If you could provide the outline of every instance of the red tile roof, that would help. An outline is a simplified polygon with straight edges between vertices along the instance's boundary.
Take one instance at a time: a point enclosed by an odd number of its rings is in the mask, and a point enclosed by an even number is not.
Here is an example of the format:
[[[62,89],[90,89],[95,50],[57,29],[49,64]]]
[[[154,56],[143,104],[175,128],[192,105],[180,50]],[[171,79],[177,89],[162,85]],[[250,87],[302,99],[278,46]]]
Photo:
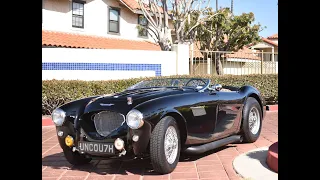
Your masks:
[[[119,0],[121,1],[119,2],[123,1],[121,2],[126,3],[124,4],[128,6],[133,10],[141,9],[140,8],[139,3],[135,0]]]
[[[243,59],[254,60],[261,60],[261,59],[258,55],[258,53],[256,53],[252,50],[247,47],[244,46],[244,47],[236,52],[231,53],[227,53],[222,51],[219,52],[222,53],[222,57],[231,58]],[[206,51],[202,50],[201,51],[196,47],[198,46],[194,45],[193,57],[196,59],[200,59],[205,58],[203,54],[201,54],[205,52]],[[212,53],[213,54],[215,53],[211,51],[208,51],[209,57]],[[191,52],[192,54],[191,50],[189,53],[189,57],[191,57]]]
[[[135,10],[141,10],[140,6],[138,2],[138,0],[119,0],[120,2],[127,6],[136,13]],[[147,4],[143,4],[146,5],[143,7],[147,8],[145,9],[149,11],[150,9],[148,5]],[[159,9],[162,14],[163,12],[161,5],[160,7],[159,5]]]
[[[278,47],[278,44],[266,38],[262,38],[263,41],[274,46]]]
[[[229,58],[248,59],[253,60],[261,60],[261,59],[258,55],[258,53],[256,53],[252,50],[246,47],[241,48],[243,49],[238,50],[238,51],[231,54],[226,54],[226,57]]]
[[[267,39],[278,39],[278,33],[275,33],[277,34],[273,34],[272,36],[267,37]]]
[[[72,33],[61,32],[42,30],[42,45],[47,46],[67,47],[70,48],[77,48],[100,49],[117,49],[140,50],[154,50],[161,51],[160,46],[151,42],[145,41],[141,41],[121,39],[111,38],[96,36],[85,35]]]

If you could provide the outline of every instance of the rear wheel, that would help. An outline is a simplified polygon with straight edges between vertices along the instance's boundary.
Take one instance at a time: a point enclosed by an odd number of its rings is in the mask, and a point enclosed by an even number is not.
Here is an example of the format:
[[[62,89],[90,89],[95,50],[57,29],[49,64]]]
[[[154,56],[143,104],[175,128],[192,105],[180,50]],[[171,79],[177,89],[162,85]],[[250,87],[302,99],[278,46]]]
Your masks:
[[[63,148],[64,155],[68,162],[73,165],[81,165],[89,163],[91,160],[91,158],[87,158],[83,155],[78,152],[72,152],[71,148],[65,148],[64,150]]]
[[[155,127],[151,135],[150,144],[150,156],[151,162],[155,171],[162,174],[166,174],[172,172],[176,167],[179,160],[181,147],[180,142],[180,136],[178,127],[176,122],[174,118],[170,116],[167,116],[162,119],[159,122]]]
[[[244,138],[244,142],[248,142],[251,143],[256,141],[259,137],[261,132],[262,122],[262,111],[260,105],[256,99],[252,97],[248,97],[243,110],[243,118],[241,130]]]

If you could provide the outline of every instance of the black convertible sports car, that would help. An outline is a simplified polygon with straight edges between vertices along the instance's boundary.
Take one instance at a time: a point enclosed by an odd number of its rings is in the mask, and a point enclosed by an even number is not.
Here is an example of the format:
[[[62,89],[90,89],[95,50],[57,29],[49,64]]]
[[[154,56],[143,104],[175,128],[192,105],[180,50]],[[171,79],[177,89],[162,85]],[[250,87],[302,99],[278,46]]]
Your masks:
[[[56,126],[58,140],[66,158],[71,164],[76,165],[87,163],[93,158],[137,158],[150,157],[154,170],[160,173],[169,173],[173,171],[179,161],[180,153],[198,154],[233,142],[253,142],[257,140],[261,131],[262,121],[265,115],[265,102],[259,91],[251,86],[244,86],[240,88],[232,87],[223,87],[218,84],[211,84],[209,79],[187,78],[166,78],[140,82],[119,93],[90,97],[74,101],[63,105],[52,112],[52,119]]]

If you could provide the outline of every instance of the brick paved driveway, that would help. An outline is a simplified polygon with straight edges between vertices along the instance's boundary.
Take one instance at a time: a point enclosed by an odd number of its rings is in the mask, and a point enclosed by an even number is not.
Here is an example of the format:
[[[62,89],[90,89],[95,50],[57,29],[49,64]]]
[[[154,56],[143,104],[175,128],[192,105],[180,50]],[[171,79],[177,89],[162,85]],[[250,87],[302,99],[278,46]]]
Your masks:
[[[267,115],[263,125],[262,133],[259,139],[253,144],[232,144],[209,152],[200,156],[181,157],[177,167],[171,174],[165,175],[158,175],[152,171],[152,167],[149,160],[139,160],[124,162],[105,160],[94,160],[88,165],[76,168],[69,164],[65,159],[57,140],[55,128],[51,126],[46,126],[42,127],[42,179],[49,180],[117,180],[123,179],[134,180],[142,180],[173,179],[183,179],[194,180],[198,179],[231,180],[241,179],[232,168],[232,161],[237,155],[259,147],[268,146],[274,142],[278,141],[278,113],[277,112],[267,112]]]

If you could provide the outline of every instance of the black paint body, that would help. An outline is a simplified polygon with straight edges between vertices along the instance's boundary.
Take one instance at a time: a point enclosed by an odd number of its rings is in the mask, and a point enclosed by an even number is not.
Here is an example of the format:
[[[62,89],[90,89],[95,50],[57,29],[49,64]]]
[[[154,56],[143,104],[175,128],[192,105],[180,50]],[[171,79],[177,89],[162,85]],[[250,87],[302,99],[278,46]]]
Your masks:
[[[76,145],[79,140],[84,140],[81,135],[86,134],[86,141],[107,142],[113,143],[117,137],[125,140],[125,148],[127,151],[127,155],[137,156],[149,153],[149,142],[152,131],[157,123],[164,117],[168,115],[173,116],[178,123],[181,139],[182,149],[192,145],[198,145],[210,142],[239,133],[242,119],[242,110],[246,101],[247,97],[253,97],[257,99],[260,104],[263,111],[263,119],[265,115],[265,103],[259,91],[255,88],[251,86],[245,86],[230,92],[207,90],[201,92],[191,89],[154,88],[146,89],[127,90],[122,92],[104,96],[96,96],[74,101],[59,107],[66,112],[67,119],[62,126],[56,128],[65,132],[63,136],[58,138],[62,148],[68,148],[63,141],[67,134],[74,137]],[[112,111],[120,113],[125,116],[132,109],[136,109],[143,113],[144,119],[144,125],[140,128],[136,130],[132,130],[125,123],[105,138],[101,138],[96,131],[93,120],[91,119],[92,115],[101,111]],[[192,110],[197,110],[197,108],[205,109],[205,114],[200,116],[195,116]],[[132,138],[134,134],[140,136],[139,141],[133,143]],[[127,105],[127,97],[132,97],[133,101],[131,105]],[[115,104],[112,106],[101,106],[100,103]]]

